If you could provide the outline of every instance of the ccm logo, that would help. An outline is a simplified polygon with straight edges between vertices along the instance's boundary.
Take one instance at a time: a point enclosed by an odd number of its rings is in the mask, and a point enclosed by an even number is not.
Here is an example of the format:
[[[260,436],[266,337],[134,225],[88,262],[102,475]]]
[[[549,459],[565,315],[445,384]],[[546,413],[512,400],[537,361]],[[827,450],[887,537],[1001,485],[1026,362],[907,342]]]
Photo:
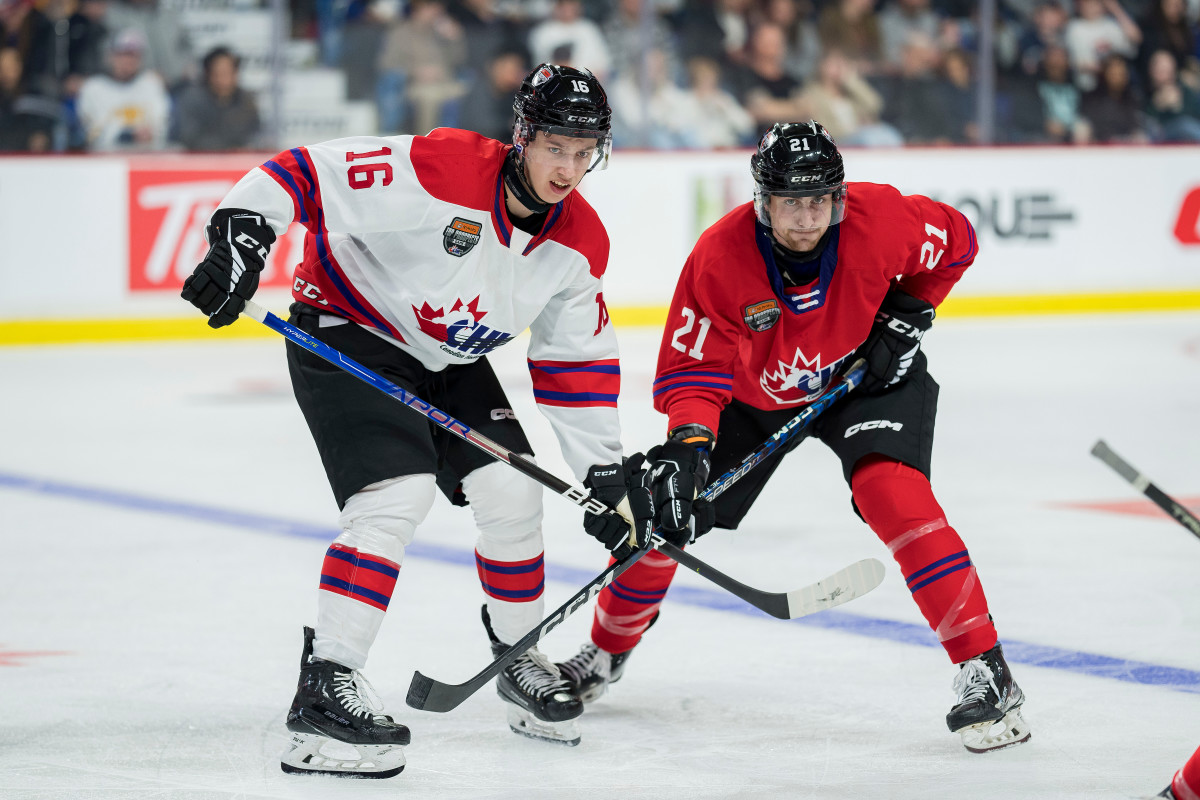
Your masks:
[[[514,411],[506,408],[491,409],[490,416],[492,420],[512,419],[515,420],[516,418]]]
[[[888,428],[898,432],[902,429],[904,423],[892,422],[885,420],[873,420],[853,425],[846,430],[843,438],[848,438],[860,431],[871,430],[875,429]]]
[[[566,119],[570,122],[580,122],[588,124],[594,124],[598,121],[598,117],[590,116],[585,116],[569,115]]]

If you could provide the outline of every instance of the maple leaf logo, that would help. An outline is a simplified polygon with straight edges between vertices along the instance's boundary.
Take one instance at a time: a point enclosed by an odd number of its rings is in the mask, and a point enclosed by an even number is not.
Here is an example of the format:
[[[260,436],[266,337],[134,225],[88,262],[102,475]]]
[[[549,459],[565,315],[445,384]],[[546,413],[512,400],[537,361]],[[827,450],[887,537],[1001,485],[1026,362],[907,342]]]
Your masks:
[[[448,329],[452,326],[469,329],[478,324],[487,313],[478,309],[480,297],[478,296],[465,304],[458,298],[447,313],[443,307],[434,308],[425,300],[419,309],[413,306],[419,327],[425,333],[441,342],[448,341]]]
[[[765,369],[760,377],[760,387],[780,405],[791,405],[811,401],[824,389],[842,359],[838,359],[833,365],[822,367],[819,353],[809,360],[798,347],[790,364],[777,359],[777,369]]]

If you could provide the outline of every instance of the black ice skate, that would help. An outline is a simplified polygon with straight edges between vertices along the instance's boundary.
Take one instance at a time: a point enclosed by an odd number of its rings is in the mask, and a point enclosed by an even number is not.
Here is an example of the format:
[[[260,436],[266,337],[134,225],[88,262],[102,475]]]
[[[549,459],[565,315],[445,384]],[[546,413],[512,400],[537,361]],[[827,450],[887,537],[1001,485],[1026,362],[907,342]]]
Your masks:
[[[508,723],[514,732],[532,738],[573,746],[578,745],[581,739],[577,719],[583,712],[583,705],[560,674],[556,666],[534,646],[506,668],[497,678],[497,691],[508,705]],[[482,618],[490,640],[494,659],[510,647],[499,641],[492,629],[486,605],[482,609]]]
[[[625,662],[632,651],[618,654],[611,654],[599,648],[595,644],[587,643],[581,648],[580,652],[568,660],[557,664],[560,672],[583,703],[593,702],[604,694],[609,684],[617,682],[623,673]]]
[[[565,662],[561,662],[556,665],[575,693],[583,703],[590,703],[602,696],[609,685],[616,682],[622,677],[626,662],[633,649],[617,654],[611,654],[590,642],[583,645],[580,652]],[[646,630],[653,626],[659,616],[657,612],[647,625]]]
[[[371,689],[359,672],[336,663],[312,658],[314,630],[305,626],[300,676],[296,694],[286,719],[286,726],[292,734],[290,746],[281,758],[281,770],[295,774],[325,774],[356,778],[388,778],[399,774],[406,765],[403,748],[410,743],[410,730],[368,703],[364,690]]]
[[[1024,701],[1023,693],[1013,679],[1003,656],[1001,645],[997,643],[992,649],[959,665],[961,670],[954,680],[953,686],[958,695],[958,701],[947,716],[947,724],[950,730],[960,734],[964,747],[972,752],[981,753],[1022,743],[1031,739],[1031,731],[1021,716],[1020,707]]]

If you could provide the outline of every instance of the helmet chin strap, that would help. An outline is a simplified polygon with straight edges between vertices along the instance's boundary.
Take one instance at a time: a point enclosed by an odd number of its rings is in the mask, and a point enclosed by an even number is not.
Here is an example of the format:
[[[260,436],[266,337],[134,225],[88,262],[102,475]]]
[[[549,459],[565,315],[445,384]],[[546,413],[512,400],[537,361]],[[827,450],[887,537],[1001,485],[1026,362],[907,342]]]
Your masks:
[[[509,154],[504,163],[502,170],[503,181],[507,189],[519,203],[534,214],[539,214],[547,211],[555,204],[543,201],[529,185],[525,175],[524,162],[515,148]]]

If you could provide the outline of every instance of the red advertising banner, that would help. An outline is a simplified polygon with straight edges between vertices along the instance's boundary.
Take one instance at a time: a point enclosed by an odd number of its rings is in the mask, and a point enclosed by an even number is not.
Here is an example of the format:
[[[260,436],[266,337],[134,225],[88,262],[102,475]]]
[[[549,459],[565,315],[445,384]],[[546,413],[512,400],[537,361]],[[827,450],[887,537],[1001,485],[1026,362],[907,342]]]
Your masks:
[[[143,168],[131,163],[129,173],[129,262],[128,287],[132,293],[169,290],[177,292],[208,249],[203,233],[206,223],[220,201],[246,170],[215,165],[212,169],[200,168],[179,169]],[[290,288],[294,266],[301,258],[305,228],[294,224],[272,248],[260,279],[260,288]]]

